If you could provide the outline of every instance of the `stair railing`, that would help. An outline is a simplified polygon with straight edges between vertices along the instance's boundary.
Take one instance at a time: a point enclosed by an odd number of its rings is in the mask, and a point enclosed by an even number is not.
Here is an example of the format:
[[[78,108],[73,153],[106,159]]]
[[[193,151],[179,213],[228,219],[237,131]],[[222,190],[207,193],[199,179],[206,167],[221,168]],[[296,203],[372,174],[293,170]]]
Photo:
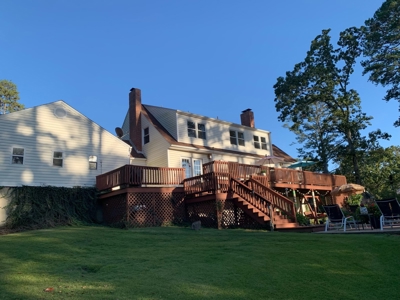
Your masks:
[[[253,190],[248,186],[237,180],[231,177],[230,182],[230,187],[234,193],[238,195],[252,205],[268,216],[269,216],[272,221],[273,219],[273,204],[272,206],[270,202],[257,192]]]
[[[296,210],[294,202],[279,193],[276,192],[270,188],[264,185],[260,182],[252,177],[251,176],[248,182],[250,190],[251,189],[272,204],[274,208],[278,209],[282,211],[288,215],[292,220],[296,222]]]

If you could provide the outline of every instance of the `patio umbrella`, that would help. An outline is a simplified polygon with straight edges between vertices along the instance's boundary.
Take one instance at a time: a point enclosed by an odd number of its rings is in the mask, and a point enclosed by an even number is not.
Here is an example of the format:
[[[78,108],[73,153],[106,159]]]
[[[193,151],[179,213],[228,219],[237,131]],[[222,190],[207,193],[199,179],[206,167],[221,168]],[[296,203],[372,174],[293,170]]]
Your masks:
[[[313,165],[317,162],[311,161],[298,161],[288,166],[287,168],[298,168],[298,167],[302,168],[308,166]]]
[[[284,159],[280,157],[275,156],[271,155],[273,156],[265,156],[256,162],[256,165],[275,164],[274,165],[276,164],[284,161]]]
[[[336,187],[333,191],[332,189],[331,195],[335,195],[346,194],[350,195],[353,194],[362,194],[364,191],[366,189],[362,186],[358,184],[349,183],[349,184],[342,185],[338,187]]]

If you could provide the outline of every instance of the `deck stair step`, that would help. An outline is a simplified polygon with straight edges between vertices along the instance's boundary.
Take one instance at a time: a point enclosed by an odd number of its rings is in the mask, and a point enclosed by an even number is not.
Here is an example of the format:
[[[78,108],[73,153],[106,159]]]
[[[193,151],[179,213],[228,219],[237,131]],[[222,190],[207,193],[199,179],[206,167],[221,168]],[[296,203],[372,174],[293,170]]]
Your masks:
[[[235,197],[237,198],[233,198],[233,200],[236,204],[239,207],[248,215],[256,221],[261,224],[264,225],[270,220],[269,216],[264,213],[249,203],[245,200],[239,197]]]
[[[266,214],[261,211],[241,197],[238,197],[234,198],[235,203],[243,210],[246,212],[245,213],[249,215],[258,222],[263,225],[270,221],[270,217]],[[291,228],[295,228],[299,227],[299,225],[291,220],[287,218],[288,217],[279,213],[274,215],[274,224],[276,229]]]
[[[237,197],[233,199],[234,201],[243,211],[254,219],[261,224],[265,225],[265,223],[270,221],[270,217],[249,203],[244,199],[240,197]],[[274,224],[276,228],[276,229],[291,228],[295,228],[299,227],[299,225],[286,218],[286,216],[280,215],[275,215],[274,218]]]

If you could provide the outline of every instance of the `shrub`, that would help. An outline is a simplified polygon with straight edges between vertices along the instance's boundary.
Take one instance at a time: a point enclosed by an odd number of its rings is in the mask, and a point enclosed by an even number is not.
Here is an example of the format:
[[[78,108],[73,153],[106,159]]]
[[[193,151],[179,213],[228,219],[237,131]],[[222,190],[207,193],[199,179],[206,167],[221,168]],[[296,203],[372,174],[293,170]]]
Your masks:
[[[71,188],[47,186],[45,187],[23,186],[10,189],[7,195],[10,201],[6,208],[7,212],[6,227],[11,228],[23,228],[30,229],[50,227],[61,225],[70,225],[77,222],[89,223],[93,223],[95,220],[97,206],[96,193],[96,188],[85,188],[77,187]]]
[[[296,213],[296,217],[298,224],[302,226],[306,226],[310,224],[310,220],[302,214],[298,213]]]

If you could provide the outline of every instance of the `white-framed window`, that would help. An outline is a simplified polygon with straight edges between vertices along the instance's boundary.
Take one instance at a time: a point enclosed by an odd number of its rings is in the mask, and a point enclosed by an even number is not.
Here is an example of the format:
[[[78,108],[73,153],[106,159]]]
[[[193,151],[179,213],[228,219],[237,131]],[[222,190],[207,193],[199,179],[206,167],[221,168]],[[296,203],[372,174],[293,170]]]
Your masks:
[[[97,156],[89,156],[89,170],[97,170]]]
[[[237,142],[236,131],[230,130],[230,143],[233,145],[237,145]]]
[[[202,160],[200,159],[193,159],[193,176],[197,176],[202,174]]]
[[[150,139],[149,131],[149,127],[145,128],[143,130],[143,140],[144,144],[145,144],[149,143]]]
[[[254,135],[253,136],[254,146],[256,149],[260,149],[260,144],[259,137]]]
[[[204,124],[199,123],[197,124],[198,130],[198,138],[205,139],[206,139],[206,135],[205,126]]]
[[[185,170],[185,177],[188,178],[200,175],[202,175],[202,159],[199,159],[184,157],[181,158],[181,162],[182,168],[186,169]]]
[[[188,133],[188,137],[200,138],[201,139],[206,139],[206,135],[205,124],[199,123],[198,122],[196,127],[196,123],[192,121],[187,121]],[[197,126],[197,131],[196,129]]]
[[[243,132],[238,132],[234,130],[230,130],[230,141],[232,145],[238,145],[243,146],[245,145],[244,134]]]
[[[267,150],[267,145],[266,138],[265,137],[261,137],[261,149],[266,150]]]
[[[196,126],[194,122],[190,121],[187,122],[188,130],[188,137],[192,137],[196,138],[197,137],[196,134]]]
[[[182,158],[181,161],[182,168],[186,169],[185,170],[185,178],[189,178],[193,176],[190,175],[192,174],[191,169],[190,158]]]
[[[237,132],[238,138],[238,143],[240,146],[244,146],[245,144],[244,137],[244,133],[242,132]]]
[[[12,151],[12,164],[23,164],[24,160],[24,148],[13,148]]]
[[[63,153],[59,151],[54,151],[53,154],[53,166],[62,167],[63,165]]]

